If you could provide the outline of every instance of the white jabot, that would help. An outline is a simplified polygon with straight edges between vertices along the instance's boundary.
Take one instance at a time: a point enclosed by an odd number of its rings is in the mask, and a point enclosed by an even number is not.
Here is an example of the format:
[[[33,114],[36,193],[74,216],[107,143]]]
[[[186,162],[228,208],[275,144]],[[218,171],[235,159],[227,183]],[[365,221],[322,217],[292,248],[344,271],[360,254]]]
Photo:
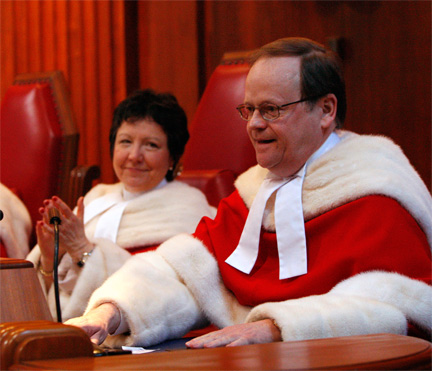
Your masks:
[[[276,191],[275,210],[275,221],[279,261],[279,279],[286,279],[307,273],[307,254],[302,203],[302,187],[307,165],[319,157],[339,142],[340,140],[336,133],[332,133],[323,144],[308,160],[298,173],[288,178],[279,178],[270,173],[263,182],[252,204],[238,245],[231,255],[227,258],[226,263],[243,272],[249,274],[255,265],[259,250],[259,243],[261,227],[266,204],[271,195]]]
[[[97,223],[93,238],[106,238],[116,243],[119,226],[125,209],[129,202],[143,194],[162,187],[168,183],[164,178],[156,187],[148,191],[144,192],[133,193],[123,189],[121,193],[111,193],[98,198],[94,200],[88,205],[85,207],[84,214],[84,225],[98,215],[102,214]]]

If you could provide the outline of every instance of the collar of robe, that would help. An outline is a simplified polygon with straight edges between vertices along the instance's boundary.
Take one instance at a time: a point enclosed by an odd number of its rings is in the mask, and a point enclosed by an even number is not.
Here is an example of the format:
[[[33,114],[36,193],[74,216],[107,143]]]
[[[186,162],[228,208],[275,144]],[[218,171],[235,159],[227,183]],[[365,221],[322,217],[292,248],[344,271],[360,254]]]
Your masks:
[[[100,215],[99,219],[97,222],[93,238],[105,238],[115,243],[117,239],[118,232],[120,224],[125,208],[131,201],[144,194],[164,186],[168,183],[164,178],[156,187],[144,192],[133,193],[125,190],[123,186],[122,192],[117,192],[109,193],[94,200],[88,205],[86,207],[84,211],[84,225],[97,216]]]
[[[276,191],[275,208],[275,221],[279,262],[279,279],[285,279],[302,275],[307,273],[307,253],[302,202],[302,188],[307,166],[337,144],[340,140],[337,134],[333,132],[316,152],[310,157],[302,168],[293,176],[286,178],[278,177],[271,173],[265,178],[252,204],[238,245],[231,255],[227,258],[225,262],[235,268],[247,274],[251,272],[258,257],[261,228],[266,204],[271,195]]]

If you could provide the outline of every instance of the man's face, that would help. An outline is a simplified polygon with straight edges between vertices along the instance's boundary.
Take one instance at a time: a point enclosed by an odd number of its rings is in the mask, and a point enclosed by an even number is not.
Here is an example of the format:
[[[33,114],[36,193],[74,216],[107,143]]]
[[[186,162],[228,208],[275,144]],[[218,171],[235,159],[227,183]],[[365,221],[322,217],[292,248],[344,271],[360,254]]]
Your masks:
[[[310,156],[317,150],[326,139],[321,126],[322,110],[320,104],[316,104],[311,110],[307,102],[290,105],[280,111],[280,117],[272,121],[264,121],[257,108],[247,126],[248,133],[256,152],[257,162],[263,167],[268,169],[274,174],[285,177],[295,174],[305,163]],[[273,103],[280,106],[301,99],[299,69],[300,71],[300,57],[273,57],[259,59],[251,68],[246,80],[245,103],[257,107],[265,103]]]

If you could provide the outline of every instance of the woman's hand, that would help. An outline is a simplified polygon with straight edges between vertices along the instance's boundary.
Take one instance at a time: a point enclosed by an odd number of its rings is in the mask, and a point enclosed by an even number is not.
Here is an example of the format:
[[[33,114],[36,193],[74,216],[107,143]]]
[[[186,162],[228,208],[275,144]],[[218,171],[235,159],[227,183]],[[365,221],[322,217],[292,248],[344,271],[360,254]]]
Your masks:
[[[53,269],[54,253],[54,236],[53,229],[42,220],[36,222],[36,228],[37,242],[40,248],[41,252],[41,259],[40,263],[43,270],[50,273]]]
[[[119,326],[121,321],[121,314],[117,306],[111,303],[105,303],[88,312],[86,315],[68,320],[64,324],[75,326],[80,328],[86,332],[92,342],[99,345],[104,341],[109,334],[113,334]]]
[[[61,224],[59,230],[60,251],[58,256],[62,256],[67,251],[74,261],[79,261],[84,253],[92,250],[93,246],[87,238],[85,234],[83,221],[84,209],[84,204],[83,197],[79,198],[77,204],[77,215],[75,215],[69,207],[58,197],[55,196],[51,199],[44,201],[44,207],[39,210],[42,216],[42,221],[36,226],[39,246],[44,260],[53,262],[53,227],[50,223],[49,216],[50,209],[57,208],[60,214]]]
[[[209,333],[193,339],[186,343],[186,346],[190,348],[207,348],[227,346],[235,346],[260,343],[268,343],[282,340],[280,330],[274,325],[273,321],[269,319],[259,321],[230,326],[220,330]]]

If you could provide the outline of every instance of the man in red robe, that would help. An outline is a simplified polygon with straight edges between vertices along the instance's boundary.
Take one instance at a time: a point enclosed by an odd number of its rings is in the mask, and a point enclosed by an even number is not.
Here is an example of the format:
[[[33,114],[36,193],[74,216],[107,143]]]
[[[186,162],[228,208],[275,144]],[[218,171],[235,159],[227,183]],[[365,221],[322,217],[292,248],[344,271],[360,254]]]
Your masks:
[[[246,82],[245,101],[237,108],[247,123],[247,130],[255,149],[258,164],[241,175],[236,182],[236,191],[221,203],[214,221],[204,217],[193,235],[178,235],[165,242],[156,251],[134,256],[91,297],[85,316],[67,322],[83,328],[95,342],[113,346],[126,345],[150,345],[183,335],[210,322],[220,329],[187,342],[190,348],[208,347],[377,333],[407,334],[410,325],[430,336],[432,325],[431,251],[432,239],[432,200],[429,192],[398,146],[387,138],[359,135],[340,129],[345,117],[345,89],[341,71],[333,54],[314,41],[298,38],[276,40],[262,48],[254,55]]]

